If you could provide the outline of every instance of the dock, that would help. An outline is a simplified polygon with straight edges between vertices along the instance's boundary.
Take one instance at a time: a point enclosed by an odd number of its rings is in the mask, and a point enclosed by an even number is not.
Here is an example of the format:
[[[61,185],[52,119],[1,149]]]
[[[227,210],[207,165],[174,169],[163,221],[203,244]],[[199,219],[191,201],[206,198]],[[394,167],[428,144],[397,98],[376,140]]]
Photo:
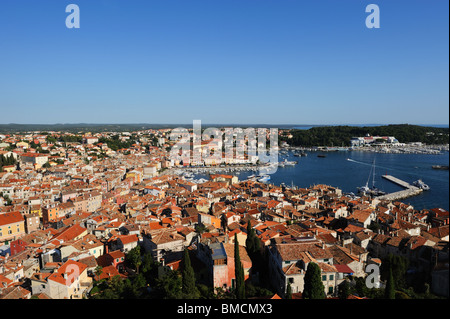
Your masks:
[[[382,175],[382,177],[396,184],[408,189],[409,188],[413,188],[416,186],[411,185],[408,183],[402,180],[390,175]]]
[[[396,184],[405,188],[405,190],[400,191],[392,193],[377,197],[377,199],[382,200],[388,200],[390,201],[402,199],[418,195],[423,192],[423,189],[414,186],[402,180],[390,175],[382,175],[382,177]]]

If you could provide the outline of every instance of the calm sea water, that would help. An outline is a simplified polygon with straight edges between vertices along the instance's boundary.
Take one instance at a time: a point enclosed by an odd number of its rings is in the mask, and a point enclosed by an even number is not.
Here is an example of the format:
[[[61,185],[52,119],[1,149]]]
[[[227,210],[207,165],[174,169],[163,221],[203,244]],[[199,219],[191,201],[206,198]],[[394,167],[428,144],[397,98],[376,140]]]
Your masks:
[[[357,193],[357,187],[365,185],[370,175],[370,187],[372,184],[372,176],[370,172],[374,158],[376,163],[375,170],[375,186],[389,193],[404,189],[403,188],[385,179],[381,175],[388,174],[401,179],[412,184],[416,180],[421,179],[432,188],[417,196],[404,199],[401,201],[411,204],[417,209],[441,208],[449,210],[449,170],[434,170],[431,165],[449,165],[449,152],[440,155],[406,154],[386,154],[352,151],[342,151],[340,152],[327,152],[325,158],[317,157],[318,152],[307,152],[308,156],[304,157],[294,157],[290,151],[288,156],[279,156],[280,161],[285,159],[298,161],[297,165],[293,166],[279,167],[276,173],[272,174],[269,182],[276,185],[284,183],[288,186],[295,185],[301,187],[308,187],[317,184],[325,184],[340,188],[347,193]],[[240,180],[244,179],[255,172],[242,172],[237,174]],[[198,175],[204,178],[206,176]]]

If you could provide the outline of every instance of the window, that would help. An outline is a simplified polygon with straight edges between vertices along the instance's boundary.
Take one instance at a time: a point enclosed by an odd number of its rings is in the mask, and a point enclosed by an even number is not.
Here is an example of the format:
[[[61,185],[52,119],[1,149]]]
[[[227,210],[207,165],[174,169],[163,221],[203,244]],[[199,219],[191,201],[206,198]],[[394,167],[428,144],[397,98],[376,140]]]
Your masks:
[[[292,283],[294,282],[294,278],[289,278],[289,283],[293,284]]]
[[[326,281],[326,275],[322,275],[322,281]]]
[[[330,275],[329,278],[329,280],[334,280],[334,275]]]

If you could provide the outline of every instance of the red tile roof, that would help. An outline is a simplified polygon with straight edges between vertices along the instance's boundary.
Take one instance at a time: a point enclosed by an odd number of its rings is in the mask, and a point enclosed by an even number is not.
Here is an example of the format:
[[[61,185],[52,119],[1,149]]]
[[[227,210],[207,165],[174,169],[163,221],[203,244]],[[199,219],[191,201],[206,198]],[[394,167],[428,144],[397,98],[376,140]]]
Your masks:
[[[354,273],[354,271],[348,266],[344,264],[340,265],[342,264],[335,264],[334,266],[339,273]]]
[[[10,212],[8,213],[0,214],[0,226],[4,226],[10,224],[21,222],[25,221],[24,220],[24,219],[20,212]]]
[[[121,241],[123,245],[129,244],[130,243],[137,242],[138,240],[138,236],[134,234],[132,235],[128,235],[120,236],[119,238]]]
[[[61,266],[58,270],[49,276],[49,280],[51,280],[67,286],[71,285],[87,267],[87,265],[71,260],[69,260]],[[66,275],[66,278],[63,276]]]

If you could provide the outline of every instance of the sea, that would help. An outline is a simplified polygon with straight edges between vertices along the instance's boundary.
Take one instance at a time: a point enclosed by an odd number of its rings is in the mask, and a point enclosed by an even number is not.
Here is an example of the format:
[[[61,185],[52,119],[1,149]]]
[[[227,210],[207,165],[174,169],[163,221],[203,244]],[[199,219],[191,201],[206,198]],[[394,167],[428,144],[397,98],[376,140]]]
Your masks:
[[[341,151],[321,153],[327,157],[317,157],[319,153],[315,151],[307,152],[307,156],[296,158],[290,150],[286,155],[279,154],[279,160],[298,161],[295,166],[278,167],[277,171],[270,175],[270,179],[267,183],[278,185],[284,184],[289,187],[294,186],[304,188],[320,184],[324,184],[339,188],[345,193],[352,193],[357,194],[357,188],[363,186],[369,181],[369,186],[374,185],[378,188],[388,193],[399,191],[403,188],[383,178],[382,175],[391,175],[412,184],[416,180],[420,179],[431,188],[419,195],[399,200],[419,210],[423,209],[442,208],[449,211],[449,171],[433,169],[432,165],[449,165],[449,151],[438,155],[424,154],[393,154],[358,151]],[[244,180],[251,175],[255,175],[254,170],[230,173],[238,176],[239,180]],[[197,174],[196,178],[209,178],[204,174]],[[375,178],[373,178],[372,167],[375,159]]]

